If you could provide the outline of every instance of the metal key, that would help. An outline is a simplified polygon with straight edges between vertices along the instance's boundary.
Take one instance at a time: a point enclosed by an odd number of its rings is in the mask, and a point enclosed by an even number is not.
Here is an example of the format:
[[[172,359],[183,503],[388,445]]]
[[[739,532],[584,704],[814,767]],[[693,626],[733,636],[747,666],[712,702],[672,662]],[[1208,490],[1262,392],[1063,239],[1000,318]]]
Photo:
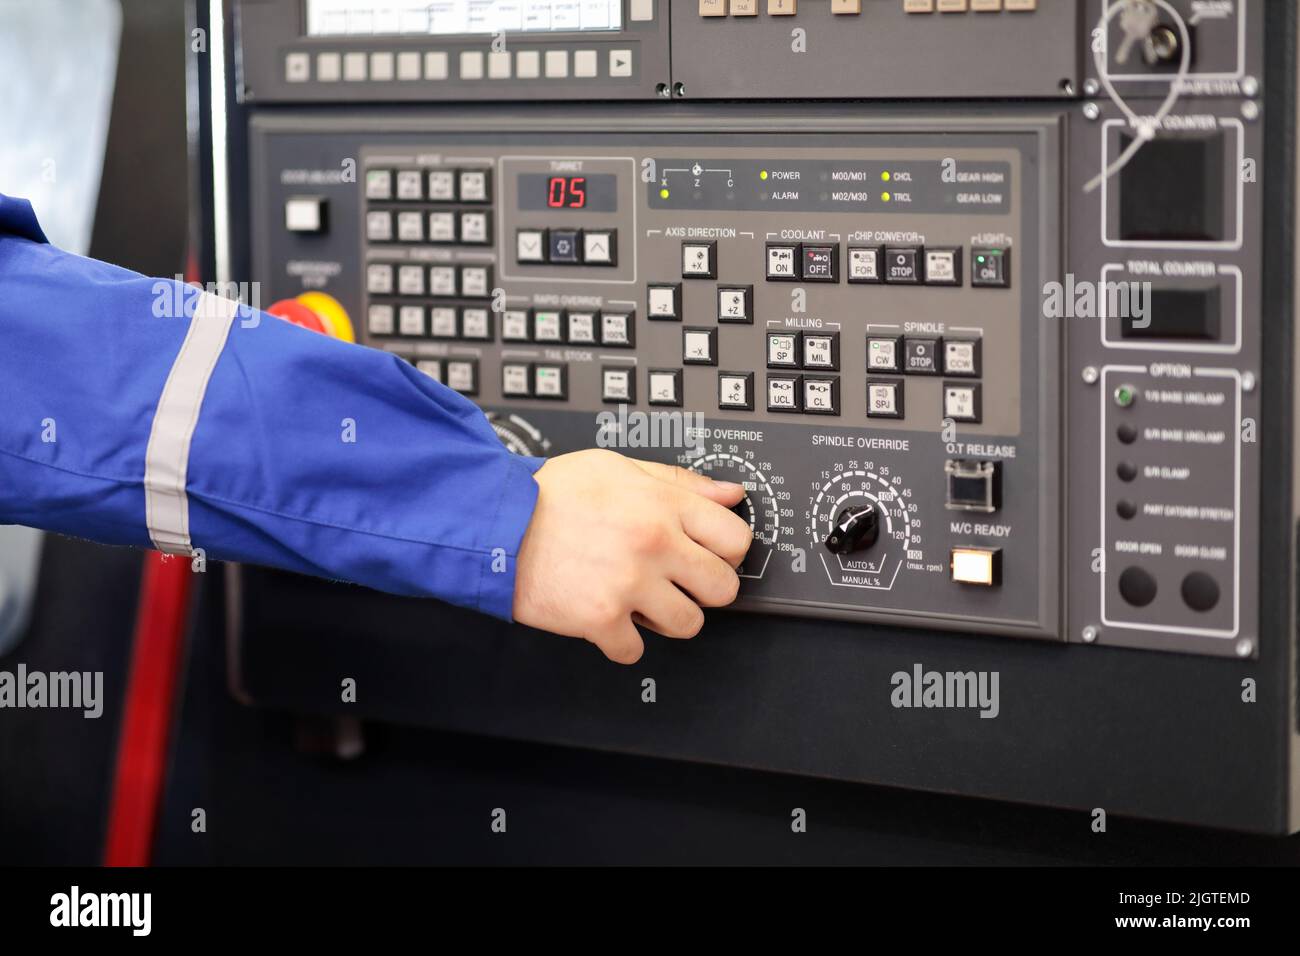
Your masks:
[[[1119,17],[1121,29],[1125,36],[1115,56],[1115,63],[1122,65],[1126,63],[1134,45],[1144,43],[1158,22],[1158,11],[1154,3],[1149,0],[1125,0],[1125,6]]]

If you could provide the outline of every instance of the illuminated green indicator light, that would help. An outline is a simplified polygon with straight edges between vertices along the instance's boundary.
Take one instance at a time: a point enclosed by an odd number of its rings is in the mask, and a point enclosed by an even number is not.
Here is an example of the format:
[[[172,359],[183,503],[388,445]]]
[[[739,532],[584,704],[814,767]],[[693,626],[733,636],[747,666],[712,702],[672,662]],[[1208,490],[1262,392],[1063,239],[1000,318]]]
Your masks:
[[[888,183],[891,179],[891,175],[888,171],[884,171],[881,175],[881,180]]]
[[[760,173],[760,179],[766,181],[769,177],[769,172],[766,170],[762,170]]]
[[[661,188],[659,194],[662,199],[668,199],[670,194],[669,190],[666,188]]]
[[[1124,408],[1132,406],[1136,399],[1136,391],[1132,386],[1126,385],[1121,385],[1116,388],[1114,395],[1115,401],[1118,406]]]
[[[986,256],[982,255],[976,256],[976,261],[981,264],[985,263],[987,261]]]
[[[891,201],[891,195],[888,191],[881,194],[881,198],[883,202],[887,203]]]

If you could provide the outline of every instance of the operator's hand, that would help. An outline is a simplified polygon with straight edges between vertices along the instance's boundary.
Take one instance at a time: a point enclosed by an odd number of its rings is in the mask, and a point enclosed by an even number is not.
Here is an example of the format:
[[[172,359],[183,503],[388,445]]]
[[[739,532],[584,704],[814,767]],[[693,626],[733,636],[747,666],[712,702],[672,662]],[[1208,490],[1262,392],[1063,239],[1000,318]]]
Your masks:
[[[668,637],[689,638],[697,634],[705,621],[701,607],[722,607],[734,601],[740,584],[736,572],[753,541],[749,525],[729,510],[743,498],[742,486],[714,481],[687,469],[633,460],[608,450],[590,450],[556,457],[546,462],[535,476],[541,491],[517,559],[513,616],[517,622],[563,635],[585,638],[598,646],[613,662],[636,663],[645,649],[634,620]]]

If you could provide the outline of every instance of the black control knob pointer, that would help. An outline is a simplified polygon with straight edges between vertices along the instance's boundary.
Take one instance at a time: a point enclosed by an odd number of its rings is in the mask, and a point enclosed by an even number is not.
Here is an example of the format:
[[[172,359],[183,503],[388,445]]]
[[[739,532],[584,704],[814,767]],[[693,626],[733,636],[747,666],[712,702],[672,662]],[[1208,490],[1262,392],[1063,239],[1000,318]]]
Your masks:
[[[852,506],[842,511],[836,521],[835,526],[825,540],[825,545],[832,553],[840,555],[850,554],[870,547],[877,541],[879,533],[879,518],[877,508],[871,504],[863,506]]]

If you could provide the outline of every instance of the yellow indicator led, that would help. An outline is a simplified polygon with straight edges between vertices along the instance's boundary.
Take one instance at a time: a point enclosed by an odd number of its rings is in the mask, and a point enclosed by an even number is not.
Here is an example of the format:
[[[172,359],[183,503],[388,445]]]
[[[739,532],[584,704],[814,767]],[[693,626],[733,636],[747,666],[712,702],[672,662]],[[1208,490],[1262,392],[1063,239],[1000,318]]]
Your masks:
[[[890,192],[882,192],[881,197],[882,201],[886,203],[890,202],[892,198]]]
[[[760,180],[766,181],[769,177],[769,172],[766,170],[762,170],[760,173]]]
[[[669,190],[666,188],[661,188],[659,194],[662,199],[668,199],[670,194]]]
[[[881,175],[881,180],[884,182],[889,182],[891,179],[891,175],[889,171],[884,171]]]

